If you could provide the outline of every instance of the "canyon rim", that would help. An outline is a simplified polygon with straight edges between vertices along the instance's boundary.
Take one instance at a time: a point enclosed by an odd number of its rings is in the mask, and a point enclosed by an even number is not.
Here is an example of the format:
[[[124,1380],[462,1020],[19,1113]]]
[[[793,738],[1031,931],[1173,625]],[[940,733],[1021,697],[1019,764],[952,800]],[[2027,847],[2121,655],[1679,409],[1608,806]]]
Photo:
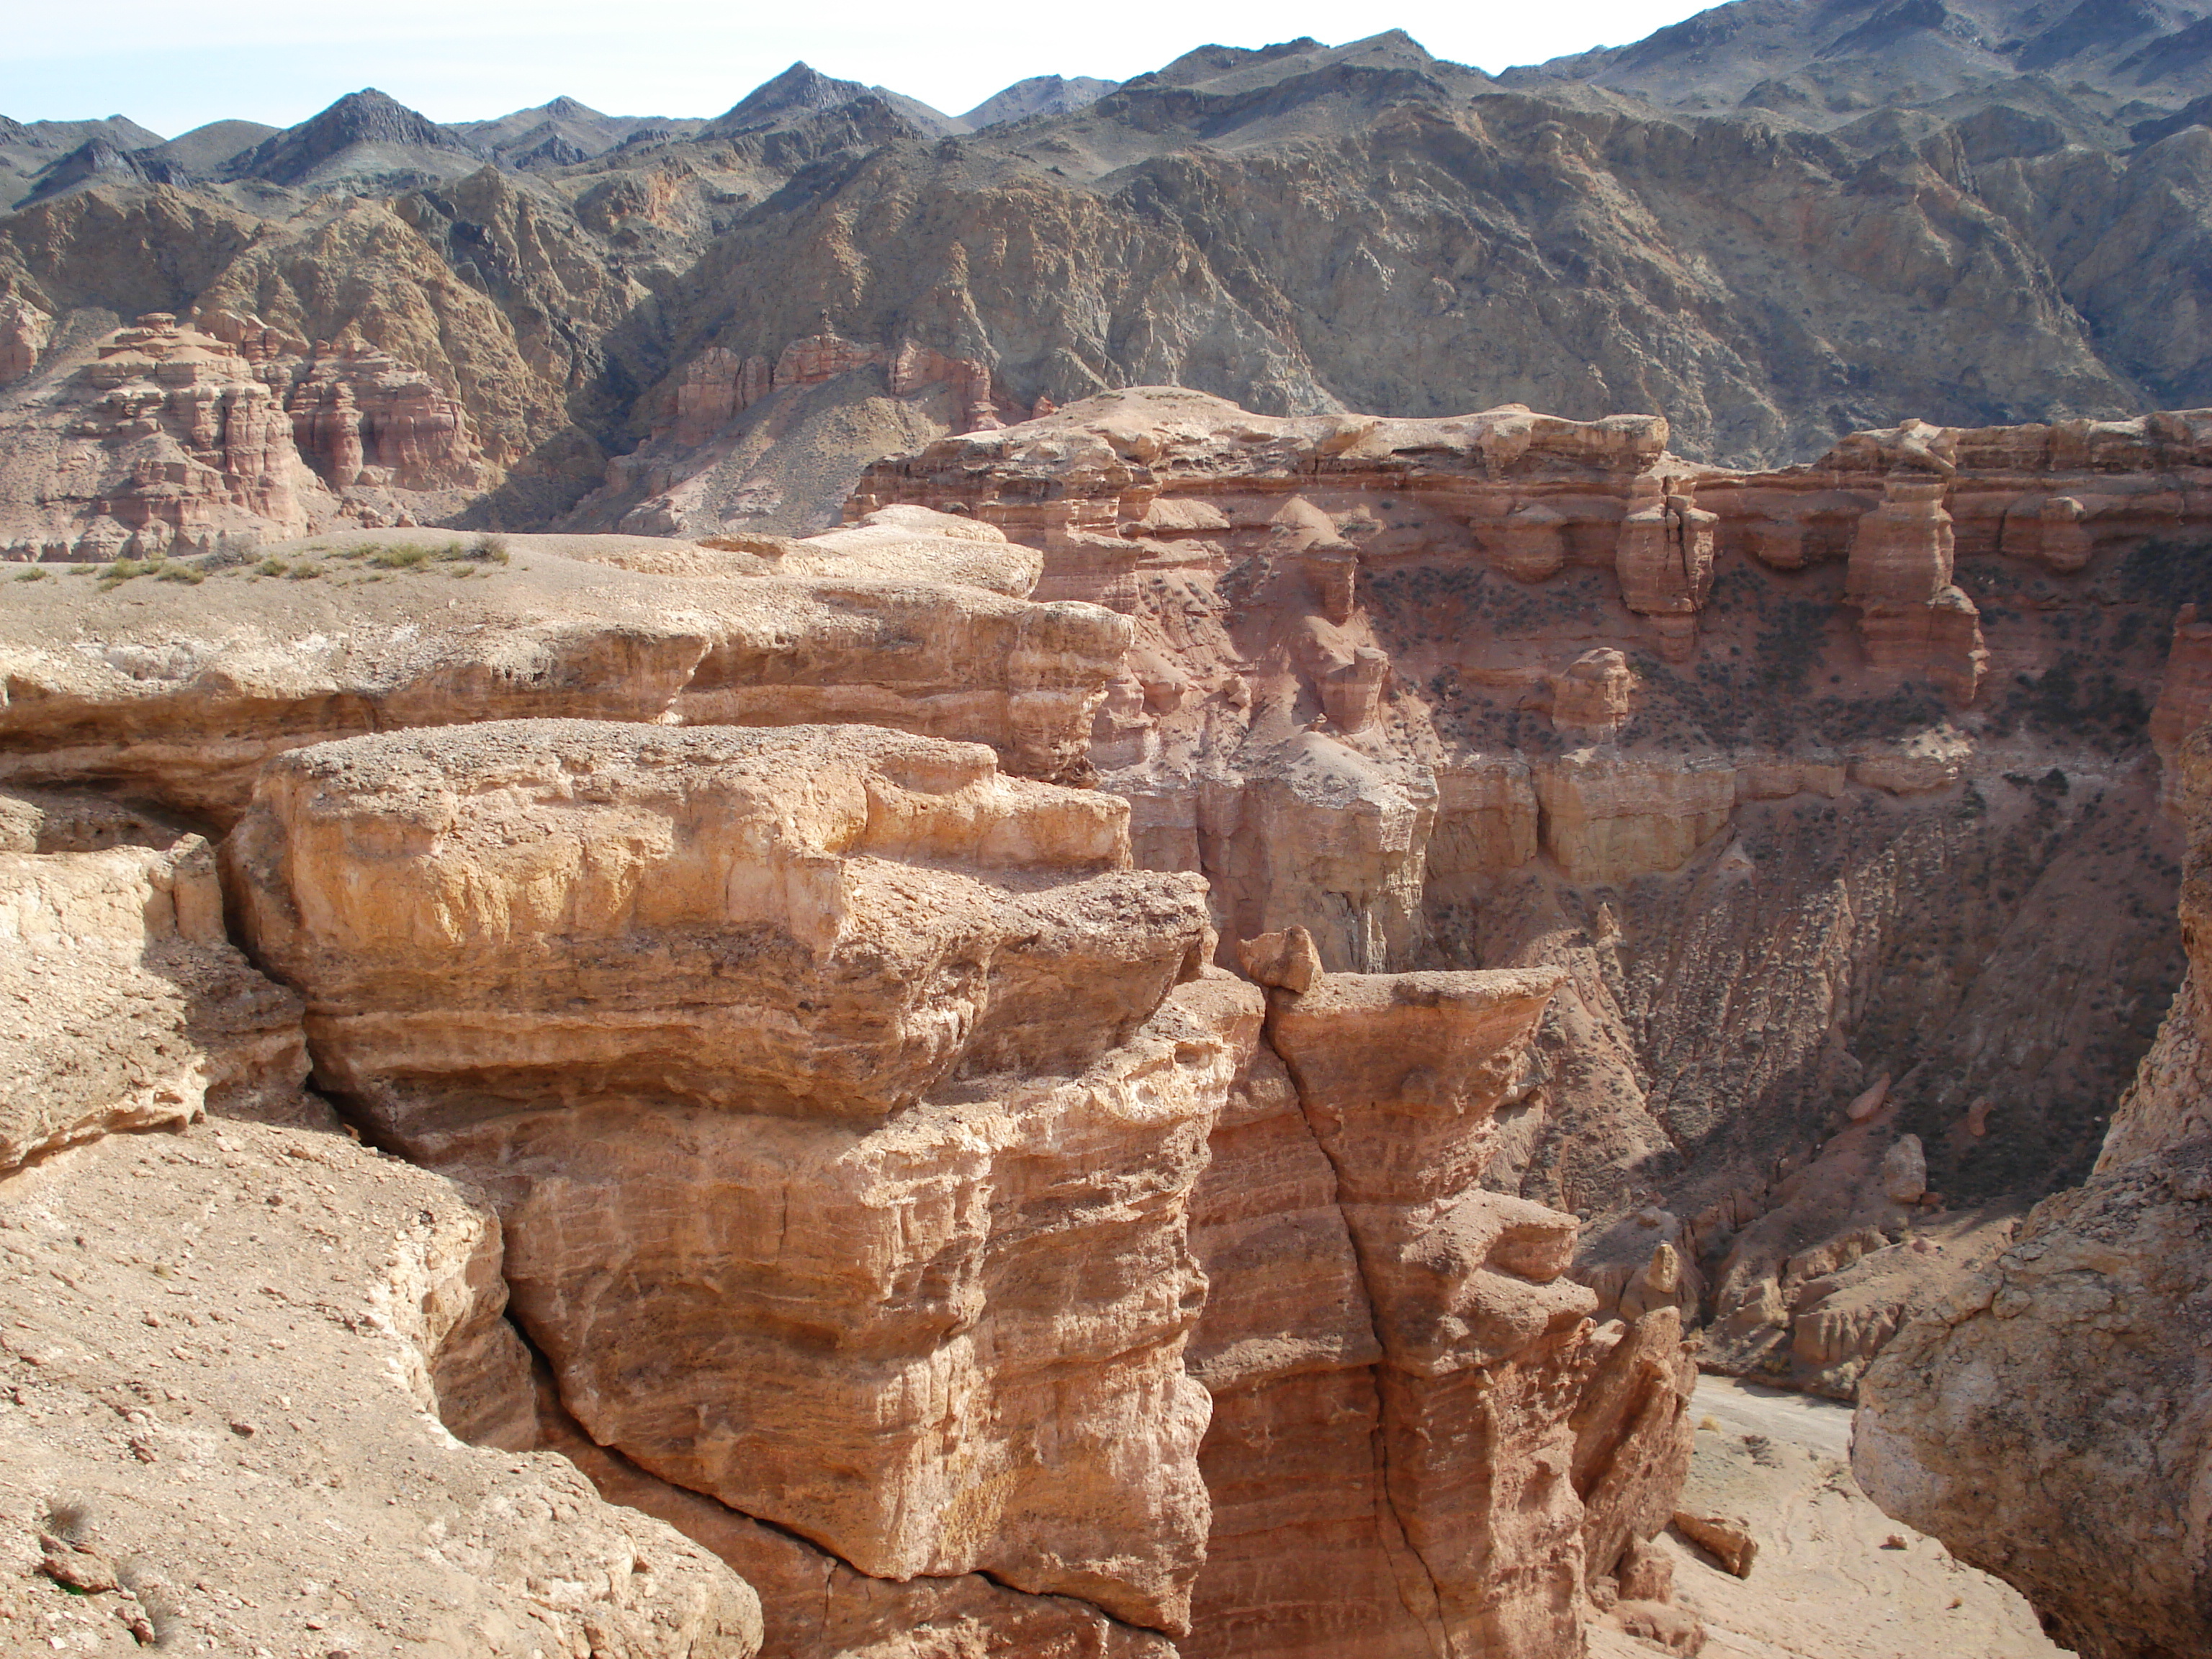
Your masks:
[[[797,64],[714,117],[609,117],[573,100],[449,125],[364,88],[290,129],[229,118],[167,140],[127,120],[0,122],[0,1643],[16,1651],[830,1659],[1571,1659],[1584,1654],[2172,1656],[2210,1651],[2202,872],[2212,793],[2212,17],[2196,6],[1730,3],[1636,43],[1492,75],[1437,59],[1405,34],[1196,51],[1133,80],[1024,80],[960,117]]]

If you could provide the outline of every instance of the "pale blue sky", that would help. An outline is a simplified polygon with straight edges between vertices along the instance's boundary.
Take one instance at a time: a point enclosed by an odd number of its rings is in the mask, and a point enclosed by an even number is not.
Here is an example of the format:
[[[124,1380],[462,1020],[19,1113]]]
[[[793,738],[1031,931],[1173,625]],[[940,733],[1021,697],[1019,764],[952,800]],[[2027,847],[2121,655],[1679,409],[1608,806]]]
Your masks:
[[[374,85],[441,121],[488,117],[566,94],[610,113],[708,117],[799,58],[833,76],[886,85],[956,113],[1017,79],[1042,72],[1127,78],[1206,42],[1250,46],[1307,35],[1335,43],[1402,27],[1437,55],[1492,70],[1637,38],[1702,8],[1680,0],[1595,0],[1584,4],[1455,4],[1410,0],[1387,12],[1300,0],[1228,0],[1202,6],[1167,0],[1120,0],[1079,8],[1059,0],[951,7],[866,0],[763,8],[695,0],[389,0],[357,7],[301,6],[297,0],[238,0],[181,15],[171,0],[102,0],[90,7],[18,0],[0,39],[0,113],[21,120],[125,114],[167,137],[226,116],[288,125],[361,86]]]

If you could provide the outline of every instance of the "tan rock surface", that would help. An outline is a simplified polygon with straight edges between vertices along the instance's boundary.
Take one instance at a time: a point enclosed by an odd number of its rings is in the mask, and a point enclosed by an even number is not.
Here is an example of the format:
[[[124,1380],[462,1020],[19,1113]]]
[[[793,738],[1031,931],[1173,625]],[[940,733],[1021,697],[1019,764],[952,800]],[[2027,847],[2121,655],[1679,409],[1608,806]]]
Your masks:
[[[308,1069],[298,997],[260,975],[227,939],[215,859],[203,839],[173,836],[167,849],[122,844],[92,852],[0,852],[0,987],[11,1016],[0,1029],[0,1171],[14,1168],[59,1148],[123,1130],[183,1127],[210,1108],[248,1112],[295,1091]],[[59,803],[41,818],[64,817]]]
[[[1535,789],[1543,811],[1543,849],[1571,880],[1592,884],[1617,882],[1627,877],[1676,869],[1730,821],[1737,795],[1735,772],[1727,765],[1624,756],[1600,750],[1576,750],[1534,772]]]
[[[2212,1154],[2203,1110],[2203,871],[2207,821],[2200,809],[2212,738],[2201,730],[2181,744],[2172,780],[2192,834],[2179,906],[2191,967],[2155,1042],[2117,1111],[2090,1181],[2037,1205],[1992,1262],[1922,1308],[1886,1346],[1862,1381],[1852,1461],[1861,1480],[1885,1509],[1942,1537],[1954,1551],[2021,1589],[2057,1639],[2094,1659],[2189,1652],[2212,1640],[2201,1588],[2206,1570],[2202,1498],[2209,1476],[2203,1285]]]
[[[1409,1550],[1428,1592],[1406,1603],[1446,1651],[1569,1652],[1578,1644],[1583,1585],[1664,1522],[1688,1431],[1680,1407],[1688,1381],[1679,1320],[1670,1310],[1628,1332],[1592,1333],[1595,1296],[1564,1277],[1577,1238],[1574,1218],[1521,1199],[1476,1189],[1494,1144],[1491,1115],[1520,1078],[1526,1045],[1560,975],[1538,972],[1323,976],[1305,993],[1273,992],[1268,1035],[1285,1059],[1314,1137],[1328,1158],[1382,1353],[1375,1375],[1381,1480],[1393,1524],[1365,1560]],[[1362,1589],[1353,1594],[1383,1612],[1355,1643],[1360,1650],[1398,1651],[1411,1639],[1379,1596]],[[1309,1422],[1287,1388],[1238,1407]],[[1355,1585],[1379,1581],[1377,1565],[1354,1566]],[[1328,1443],[1308,1428],[1301,1440],[1318,1453]]]
[[[1744,1519],[1759,1550],[1749,1578],[1740,1579],[1678,1532],[1669,1529],[1656,1540],[1680,1607],[1702,1620],[1707,1634],[1704,1653],[1722,1659],[2050,1659],[2062,1652],[2038,1628],[2033,1613],[2015,1591],[1879,1510],[1854,1481],[1849,1465],[1850,1413],[1844,1406],[1709,1376],[1699,1379],[1689,1411],[1698,1425],[1685,1501]],[[1627,1643],[1601,1622],[1591,1626],[1591,1652],[1606,1659],[1651,1650]]]
[[[1903,1328],[1862,1380],[1851,1460],[1859,1480],[1887,1510],[1939,1536],[1958,1557],[2004,1578],[2027,1595],[2057,1641],[2093,1659],[2191,1652],[2212,1639],[2199,1589],[2204,1568],[2200,1500],[2208,1467],[2204,1322],[2205,1213],[2212,1192],[2212,1148],[2201,1139],[2136,1158],[2039,1206],[1990,1270]]]
[[[1503,409],[1458,422],[1254,417],[1190,394],[1132,394],[967,440],[914,474],[944,491],[824,539],[512,538],[511,558],[326,567],[324,576],[9,582],[0,619],[73,672],[106,672],[97,740],[42,749],[57,705],[22,699],[23,776],[143,789],[227,821],[256,769],[302,853],[278,884],[310,896],[331,949],[293,951],[331,1080],[418,1152],[483,1176],[514,1226],[518,1297],[578,1419],[664,1481],[721,1492],[745,1537],[792,1527],[815,1542],[753,1548],[790,1585],[917,1572],[896,1595],[853,1582],[848,1613],[792,1626],[793,1642],[884,1640],[884,1619],[1087,1642],[1125,1613],[1224,1655],[1267,1624],[1313,1651],[1423,1651],[1431,1637],[1556,1647],[1592,1605],[1650,1604],[1662,1589],[1637,1530],[1671,1510],[1684,1325],[1706,1320],[1709,1357],[1844,1390],[1975,1237],[2087,1159],[2180,964],[2143,720],[2182,575],[2153,556],[2186,502],[2163,482],[2202,447],[2186,420],[1914,436],[1946,459],[1953,582],[1983,607],[1999,672],[1964,710],[1923,667],[1869,662],[1847,605],[1851,537],[1898,474],[1929,475],[1894,431],[1788,475],[1703,474],[1662,458],[1648,422],[1572,424]],[[522,708],[628,716],[602,748],[514,761],[505,727],[385,736],[348,753],[414,757],[339,774],[207,737],[267,709],[192,668],[222,601],[330,640],[374,622],[411,696],[318,704],[280,740]],[[1649,474],[1712,517],[1711,580],[1688,633],[1627,605],[1618,560],[1623,520]],[[1288,1094],[1252,1037],[1257,994],[1188,978],[1218,939],[1307,930],[1304,1001],[1337,1017]],[[1639,683],[1605,748],[1570,750],[1557,732],[1559,665],[1610,652]],[[1454,1049],[1444,966],[1541,978],[1549,1000]],[[1079,619],[1089,632],[1024,684],[979,618]],[[776,765],[762,732],[665,726],[869,716],[921,734],[781,734],[816,759]],[[1096,1338],[1103,1391],[1043,1395],[1029,1356]],[[1032,1422],[1139,1453],[1033,1461]],[[2065,499],[2072,542],[2008,532],[2021,502]],[[1893,1198],[1881,1163],[1909,1135],[1923,1147],[1920,1190]],[[1084,778],[1085,744],[1107,788],[1085,796],[1010,783],[1007,771]],[[1018,701],[1036,684],[1050,765],[1021,759]],[[713,1422],[683,1380],[702,1372],[736,1408]],[[154,700],[118,684],[166,688],[177,726],[132,724]],[[850,606],[887,590],[916,597],[861,629]],[[1322,1560],[1342,1563],[1340,1609],[1308,1592]],[[1542,562],[1506,526],[1541,502]],[[568,629],[605,658],[563,659],[543,630]],[[624,744],[726,760],[633,765]],[[932,733],[992,743],[940,765]],[[526,597],[526,642],[487,599]],[[1856,1130],[1849,1109],[1881,1076],[1890,1087]],[[382,574],[328,605],[319,583]],[[1075,1337],[1037,1311],[1083,1306]]]
[[[555,1402],[543,1409],[544,1442],[579,1464],[610,1504],[627,1504],[666,1522],[738,1569],[760,1593],[767,1613],[760,1659],[793,1659],[811,1654],[850,1654],[871,1659],[930,1659],[1073,1651],[1109,1659],[1176,1659],[1177,1647],[1160,1634],[1119,1623],[1085,1602],[1065,1597],[1027,1595],[979,1575],[894,1582],[869,1577],[797,1537],[659,1479],[589,1440]]]
[[[1127,624],[1087,605],[1039,605],[981,588],[911,580],[751,575],[701,580],[635,572],[564,556],[565,538],[489,552],[459,538],[335,536],[264,566],[217,571],[172,561],[185,580],[144,574],[118,585],[73,577],[10,591],[0,631],[12,690],[0,717],[0,776],[27,782],[88,781],[150,797],[226,825],[244,808],[258,767],[279,750],[371,730],[524,716],[576,714],[669,724],[749,726],[861,720],[996,744],[1016,771],[1052,776],[1078,763],[1092,714],[1127,644]]]
[[[526,1361],[501,1308],[498,1223],[476,1194],[337,1136],[228,1121],[173,1134],[116,1134],[0,1178],[0,1249],[9,1258],[0,1359],[9,1388],[0,1403],[0,1621],[23,1646],[121,1656],[154,1645],[226,1652],[512,1655],[591,1650],[678,1659],[745,1659],[761,1643],[758,1601],[730,1569],[666,1525],[605,1502],[557,1455],[465,1446],[441,1425],[514,1445],[531,1437]],[[81,1583],[121,1586],[68,1595],[44,1562],[61,1555]]]
[[[319,1078],[415,1155],[483,1180],[503,1209],[517,1314],[551,1362],[564,1403],[590,1433],[654,1473],[817,1541],[863,1571],[895,1579],[984,1571],[1020,1589],[1079,1595],[1133,1623],[1181,1629],[1207,1527],[1196,1453],[1207,1413],[1182,1354],[1203,1289],[1185,1244],[1185,1207],[1215,1113],[1257,1030],[1258,993],[1223,974],[1196,979],[1212,946],[1198,890],[1188,877],[1127,872],[1126,811],[1117,799],[1000,778],[987,750],[868,729],[683,732],[602,724],[524,723],[356,740],[275,763],[232,848],[233,880],[265,960],[311,992]],[[709,1194],[713,1226],[676,1226]]]

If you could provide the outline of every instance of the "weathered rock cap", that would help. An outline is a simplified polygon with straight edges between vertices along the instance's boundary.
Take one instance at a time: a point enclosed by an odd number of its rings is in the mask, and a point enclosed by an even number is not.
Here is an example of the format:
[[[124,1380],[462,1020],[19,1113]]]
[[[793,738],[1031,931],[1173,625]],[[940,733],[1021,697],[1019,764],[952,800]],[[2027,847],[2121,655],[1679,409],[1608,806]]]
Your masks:
[[[1297,926],[1240,942],[1239,957],[1247,975],[1262,985],[1300,994],[1309,991],[1323,972],[1319,953],[1309,929]]]
[[[1322,974],[1302,994],[1277,990],[1269,1031],[1309,1100],[1342,1104],[1384,1101],[1452,1111],[1503,1093],[1504,1079],[1492,1075],[1500,1054],[1516,1055],[1565,972],[1548,965],[1510,969],[1415,972],[1395,975]]]
[[[1347,1204],[1419,1204],[1443,1200],[1478,1181],[1496,1148],[1495,1111],[1523,1078],[1525,1052],[1564,970],[1547,966],[1516,969],[1319,975],[1303,994],[1279,988],[1270,991],[1269,1037],[1296,1080],[1308,1117],[1339,1176],[1340,1198]]]
[[[1145,1019],[1213,950],[1200,878],[1128,869],[1127,805],[1116,797],[1004,777],[988,748],[868,727],[665,728],[623,722],[490,722],[354,738],[291,751],[270,763],[225,853],[225,876],[246,933],[271,971],[306,993],[319,1076],[392,1132],[453,1110],[459,1079],[495,1111],[627,1093],[746,1109],[879,1121],[957,1070],[1065,1074],[1087,1065]]]

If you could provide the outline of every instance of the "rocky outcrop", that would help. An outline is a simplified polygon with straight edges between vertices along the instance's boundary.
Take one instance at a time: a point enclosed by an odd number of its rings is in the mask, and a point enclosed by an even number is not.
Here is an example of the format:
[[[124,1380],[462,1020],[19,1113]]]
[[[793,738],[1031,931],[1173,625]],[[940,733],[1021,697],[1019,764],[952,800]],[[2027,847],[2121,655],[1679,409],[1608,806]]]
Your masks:
[[[1617,737],[1632,712],[1637,680],[1624,654],[1615,648],[1602,647],[1580,654],[1553,684],[1552,723],[1565,737],[1589,741],[1607,741]]]
[[[2212,1127],[2203,1115],[2204,784],[2212,775],[2212,732],[2198,730],[2177,755],[2177,793],[2193,836],[2180,906],[2191,969],[2132,1087],[2118,1104],[2092,1179],[2038,1206],[1995,1261],[1921,1310],[1883,1350],[1862,1382],[1852,1461],[1861,1482],[1886,1510],[1939,1536],[1954,1553],[2008,1580],[2030,1599],[2053,1638],[2092,1659],[2134,1659],[2194,1651],[2212,1639],[2203,1589],[2207,1569],[2202,1495],[2212,1463],[2203,1287],[2212,1267]]]
[[[744,355],[723,343],[708,345],[690,358],[647,403],[653,410],[644,442],[609,461],[599,488],[574,507],[567,521],[575,527],[649,534],[707,535],[726,527],[767,528],[763,520],[811,529],[823,528],[853,474],[883,449],[903,447],[926,434],[991,430],[1030,416],[1032,408],[995,392],[989,364],[904,338],[893,347],[844,338],[823,318],[818,332],[792,339],[770,354]],[[869,453],[865,442],[823,498],[820,449],[838,446],[838,436],[786,429],[801,393],[835,383],[879,394],[893,422]],[[799,477],[780,483],[775,450],[781,443],[799,451]],[[793,505],[786,501],[793,483],[806,489],[808,498]]]
[[[284,403],[300,452],[333,489],[342,491],[365,483],[410,493],[465,489],[478,483],[483,465],[462,407],[428,375],[356,339],[323,349],[301,366]]]
[[[1646,872],[1675,870],[1730,821],[1736,798],[1736,773],[1729,765],[1624,756],[1602,750],[1581,750],[1534,770],[1534,781],[1542,813],[1542,848],[1571,880],[1607,884]]]
[[[214,857],[204,840],[169,832],[166,848],[125,844],[94,850],[48,850],[76,842],[65,813],[11,799],[11,824],[27,845],[0,854],[0,989],[10,1012],[0,1032],[0,1174],[73,1145],[127,1130],[182,1127],[210,1109],[246,1113],[295,1091],[308,1070],[298,998],[259,975],[227,939]]]
[[[1659,1530],[1687,1462],[1689,1368],[1674,1312],[1598,1331],[1587,1318],[1596,1298],[1563,1276],[1577,1236],[1572,1218],[1478,1186],[1496,1142],[1493,1114],[1526,1081],[1524,1050],[1559,975],[1539,972],[1319,976],[1304,989],[1271,992],[1268,1038],[1288,1067],[1290,1090],[1259,1072],[1215,1139],[1225,1163],[1201,1237],[1224,1283],[1201,1326],[1194,1364],[1218,1395],[1208,1480],[1243,1500],[1222,1558],[1200,1580],[1200,1607],[1212,1589],[1232,1631],[1292,1652],[1563,1652],[1577,1648],[1585,1583],[1614,1575],[1630,1546]],[[1320,1516],[1281,1500],[1287,1479],[1335,1495]],[[1291,1286],[1298,1287],[1291,1341],[1266,1337]],[[1254,1189],[1280,1195],[1259,1214]],[[1250,1273],[1263,1255],[1284,1275]],[[1291,1089],[1304,1122],[1285,1109]]]
[[[52,319],[34,308],[17,305],[10,307],[0,320],[0,386],[23,379],[37,368],[40,356],[51,332]]]
[[[347,546],[289,568],[320,582],[306,615],[293,607],[299,584],[233,568],[196,583],[150,579],[84,597],[85,613],[58,587],[39,590],[0,623],[11,691],[0,719],[0,775],[20,781],[92,781],[228,824],[243,809],[262,763],[300,744],[384,728],[531,716],[586,715],[662,724],[766,726],[861,720],[992,744],[1014,772],[1052,777],[1080,767],[1091,717],[1127,644],[1127,623],[1086,605],[1042,605],[966,581],[1018,586],[1032,561],[1001,543],[934,535],[913,526],[794,547],[789,562],[822,574],[781,576],[776,558],[725,553],[706,574],[660,574],[570,561],[547,547],[507,566],[448,538]],[[424,613],[409,596],[432,580],[445,602]],[[431,573],[487,573],[464,584]],[[933,559],[951,580],[928,580]]]
[[[387,1144],[485,1183],[507,1225],[515,1305],[552,1369],[556,1424],[609,1490],[648,1495],[773,1590],[772,1643],[1049,1639],[1233,1651],[1262,1627],[1308,1650],[1558,1650],[1593,1607],[1646,1602],[1679,1449],[1681,1333],[1728,1367],[1847,1392],[1931,1288],[1972,1267],[2005,1216],[2092,1155],[2096,1091],[2134,1066],[2179,966],[2145,728],[2177,596],[2143,504],[2193,428],[1871,436],[1824,473],[1730,479],[1666,460],[1648,421],[1575,425],[1504,409],[1460,422],[1273,421],[1165,392],[1129,395],[924,452],[935,503],[864,501],[823,537],[336,538],[256,568],[37,580],[9,593],[13,776],[100,781],[231,824],[231,867],[264,962],[306,992],[318,1078]],[[2006,672],[1961,709],[1924,673],[1869,660],[1849,605],[1850,534],[1911,441],[1951,465],[1954,583],[1981,593]],[[2005,540],[1984,485],[2093,462],[2125,497],[2076,570]],[[1621,588],[1622,525],[1658,474],[1660,562],[1712,542],[1691,659]],[[1538,579],[1491,530],[1540,498],[1559,564]],[[1760,524],[1801,525],[1794,568],[1766,563]],[[1340,1606],[1309,1591],[1324,1556],[1346,1563]]]
[[[1686,483],[1669,491],[1669,481],[1655,473],[1638,477],[1631,488],[1619,535],[1615,563],[1624,603],[1634,612],[1654,618],[1661,651],[1669,660],[1687,660],[1695,650],[1695,616],[1709,597],[1713,574],[1715,514],[1698,508]]]
[[[1280,942],[1272,998],[1218,969],[1200,883],[1129,868],[1128,808],[1116,797],[1002,777],[986,749],[867,728],[689,731],[601,723],[516,722],[354,739],[273,759],[225,854],[233,899],[259,960],[307,994],[317,1077],[388,1146],[483,1185],[501,1212],[514,1312],[551,1368],[553,1431],[611,1495],[631,1497],[715,1547],[768,1596],[769,1651],[810,1655],[861,1639],[919,1654],[917,1632],[969,1627],[994,1650],[1065,1638],[1136,1656],[1165,1636],[1193,1652],[1576,1652],[1587,1585],[1664,1523],[1687,1444],[1681,1322],[1671,1307],[1614,1329],[1591,1325],[1592,1293],[1567,1278],[1575,1218],[1479,1186],[1557,972],[1327,975],[1304,936]],[[1296,1589],[1320,1550],[1355,1575],[1350,1596]]]
[[[2197,605],[2185,604],[2177,613],[2165,672],[2148,731],[2163,767],[2161,787],[2170,805],[2176,800],[2180,783],[2177,763],[2182,742],[2212,717],[2212,623],[2200,620]]]
[[[564,1402],[592,1436],[659,1475],[816,1541],[865,1573],[897,1579],[981,1571],[1029,1593],[1076,1595],[1134,1625],[1182,1630],[1207,1524],[1196,1453],[1206,1413],[1181,1356],[1203,1285],[1184,1249],[1184,1207],[1256,996],[1200,969],[1212,950],[1200,895],[1188,878],[1128,872],[1125,810],[1115,799],[1000,779],[987,750],[868,730],[707,733],[535,723],[356,741],[277,762],[232,844],[233,879],[258,951],[313,997],[317,1076],[413,1156],[485,1182],[504,1211],[517,1315],[551,1362]],[[702,1233],[671,1224],[709,1191],[729,1221]],[[517,970],[551,951],[583,977]]]
[[[2184,684],[2186,653],[2163,661],[2176,585],[2160,539],[2195,510],[2171,481],[2201,463],[2197,416],[1985,430],[1905,427],[1859,434],[1812,467],[1752,476],[1683,466],[1648,422],[1576,425],[1504,409],[1449,422],[1260,418],[1188,392],[1150,389],[1095,399],[1004,430],[940,441],[871,471],[851,510],[897,499],[992,522],[1044,552],[1044,584],[1129,613],[1136,647],[1092,733],[1101,783],[1130,800],[1138,861],[1206,873],[1224,941],[1305,927],[1330,971],[1557,963],[1571,970],[1538,1045],[1549,1073],[1503,1135],[1494,1183],[1591,1216],[1576,1270],[1607,1298],[1727,1327],[1713,1351],[1732,1366],[1846,1391],[1924,1285],[1979,1261],[2008,1208],[1977,1206],[2087,1169],[2102,1127],[2087,1104],[2133,1068],[2174,973],[2165,832],[2145,826],[2144,713],[2160,677]],[[1939,609],[1966,587],[1991,597],[2008,672],[1958,708],[1980,658],[1887,651],[1862,623]],[[1831,1148],[1846,1105],[1882,1072],[1907,1081],[1873,1132]],[[1924,1146],[1925,1188],[1903,1206],[1881,1191],[1881,1159],[1905,1134]],[[2066,986],[2067,1044],[2038,1037],[2051,974]],[[1619,1261],[1602,1241],[1648,1209],[1666,1221]],[[1846,1285],[1832,1279],[1918,1236],[1929,1243]],[[1347,708],[1348,671],[1365,651],[1374,700]],[[2115,879],[2136,897],[2113,905],[2088,895]]]
[[[1950,486],[1943,479],[1909,480],[1893,476],[1884,480],[1882,503],[1860,518],[1850,547],[1846,594],[1861,609],[1863,633],[1871,660],[1881,668],[1924,668],[1961,703],[1972,702],[1987,660],[1974,605],[1952,582],[1955,542],[1952,519],[1942,505]]]
[[[343,523],[410,522],[438,513],[438,495],[471,491],[482,482],[482,459],[463,410],[425,374],[356,341],[314,349],[252,317],[218,310],[191,326],[165,313],[149,313],[100,342],[90,362],[39,377],[0,409],[10,459],[0,471],[0,532],[16,557],[104,559],[235,550]]]
[[[2212,1455],[2205,1404],[2207,1212],[2212,1200],[2212,1146],[2200,1137],[2135,1159],[2040,1206],[1990,1271],[1916,1320],[1889,1344],[1862,1383],[1853,1448],[1854,1473],[1884,1510],[1938,1536],[1955,1555],[2004,1579],[2027,1595],[2054,1639],[2091,1659],[2139,1659],[2201,1650],[2212,1635],[2204,1607],[2202,1491]]]

